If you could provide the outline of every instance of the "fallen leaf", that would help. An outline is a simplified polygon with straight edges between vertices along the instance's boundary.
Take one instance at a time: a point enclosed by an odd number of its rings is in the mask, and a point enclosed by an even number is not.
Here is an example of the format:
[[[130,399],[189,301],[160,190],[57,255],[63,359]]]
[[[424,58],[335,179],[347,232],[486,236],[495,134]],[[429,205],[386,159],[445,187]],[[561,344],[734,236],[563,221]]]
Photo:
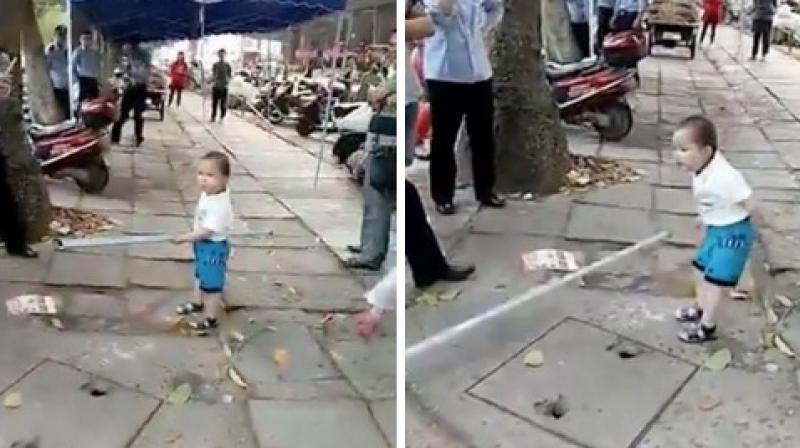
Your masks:
[[[287,364],[289,360],[289,353],[285,349],[279,348],[274,350],[273,355],[273,361],[279,368],[283,368]]]
[[[784,295],[775,295],[775,299],[783,306],[787,308],[790,308],[794,306],[794,305],[793,301]]]
[[[3,402],[3,407],[10,409],[15,409],[21,407],[23,402],[23,396],[21,392],[11,392],[4,397]]]
[[[246,342],[245,341],[245,337],[241,332],[234,330],[230,332],[230,334],[231,338],[236,341],[240,343]]]
[[[228,376],[235,384],[243,389],[247,389],[247,384],[233,365],[229,365],[226,372]]]
[[[174,432],[172,432],[165,436],[163,440],[164,442],[169,444],[173,444],[183,437],[181,433]]]
[[[797,357],[795,353],[785,340],[779,335],[776,334],[774,337],[774,343],[776,347],[784,354],[791,358]]]
[[[233,352],[230,346],[227,342],[223,342],[223,351],[225,355],[228,359],[232,358],[233,354]]]
[[[461,290],[455,289],[456,290],[452,290],[439,294],[439,300],[442,301],[452,301],[456,299],[461,293]]]
[[[331,351],[329,352],[331,356],[335,361],[339,362],[343,361],[344,358],[338,353],[334,351]]]
[[[723,402],[719,399],[714,397],[708,396],[703,396],[700,400],[698,404],[699,408],[704,411],[710,411],[714,409],[719,406]]]
[[[290,286],[287,288],[289,293],[293,296],[298,296],[299,294],[296,288],[292,286]]]
[[[528,367],[538,367],[544,364],[544,357],[542,351],[538,350],[533,350],[526,355],[524,359],[524,365]]]
[[[189,399],[192,393],[191,385],[187,383],[183,383],[177,387],[172,391],[168,397],[167,402],[174,405],[182,405],[186,403]]]
[[[60,319],[56,318],[51,318],[50,321],[51,325],[55,328],[59,330],[64,330],[64,326],[62,321]]]
[[[704,366],[710,370],[718,372],[723,370],[729,365],[732,360],[732,354],[728,348],[723,348],[716,352],[705,361]]]

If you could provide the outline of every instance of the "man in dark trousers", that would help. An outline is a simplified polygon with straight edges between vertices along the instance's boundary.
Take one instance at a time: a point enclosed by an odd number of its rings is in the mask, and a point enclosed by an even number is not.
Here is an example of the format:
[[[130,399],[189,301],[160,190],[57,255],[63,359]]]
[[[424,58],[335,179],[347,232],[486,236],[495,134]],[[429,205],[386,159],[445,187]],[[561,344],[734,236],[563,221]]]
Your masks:
[[[68,74],[68,56],[66,44],[66,27],[60,25],[55,28],[55,39],[53,43],[46,48],[46,61],[48,73],[51,80],[56,101],[64,114],[69,116],[70,106],[70,98]]]
[[[150,75],[150,60],[148,55],[138,47],[136,43],[123,45],[124,61],[121,68],[128,82],[123,94],[120,119],[112,126],[111,143],[119,143],[123,126],[130,116],[132,110],[134,115],[135,146],[139,146],[143,143],[144,124],[143,113],[146,107],[147,85]]]
[[[215,122],[218,109],[220,114],[220,122],[224,119],[226,114],[227,106],[228,85],[232,77],[232,68],[225,60],[226,50],[222,49],[218,51],[219,60],[212,66],[212,109],[211,122]]]
[[[100,54],[96,49],[92,48],[92,32],[86,31],[80,35],[80,46],[74,51],[73,64],[74,74],[79,83],[79,108],[82,101],[93,99],[99,97],[99,87],[98,80],[100,73]]]

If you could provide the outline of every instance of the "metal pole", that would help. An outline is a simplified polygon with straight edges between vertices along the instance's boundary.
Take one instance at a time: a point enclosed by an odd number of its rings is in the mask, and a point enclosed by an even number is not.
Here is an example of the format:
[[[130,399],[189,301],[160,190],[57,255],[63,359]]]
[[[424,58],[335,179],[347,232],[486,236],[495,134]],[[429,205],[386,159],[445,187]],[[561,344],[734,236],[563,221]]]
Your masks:
[[[408,348],[405,353],[407,366],[411,361],[425,352],[442,345],[454,339],[461,334],[473,329],[479,325],[503,315],[528,302],[538,297],[553,291],[585,276],[605,266],[656,244],[668,237],[669,232],[661,232],[616,253],[578,270],[544,284],[531,288],[526,292],[482,313],[444,330]]]
[[[330,118],[333,96],[334,84],[336,77],[337,62],[336,53],[338,53],[338,48],[332,59],[332,72],[330,76],[327,100],[325,107],[325,112],[323,118],[323,131],[322,138],[320,142],[320,146],[314,181],[314,188],[317,188],[322,163],[323,159]],[[337,23],[336,36],[334,40],[334,47],[338,44],[343,25],[343,16],[341,13],[337,15]]]
[[[70,119],[74,118],[73,95],[72,96],[73,86],[73,72],[72,29],[73,31],[72,22],[72,0],[66,0],[67,22],[67,50],[68,68],[67,66],[68,74],[68,85],[69,105],[68,118]]]

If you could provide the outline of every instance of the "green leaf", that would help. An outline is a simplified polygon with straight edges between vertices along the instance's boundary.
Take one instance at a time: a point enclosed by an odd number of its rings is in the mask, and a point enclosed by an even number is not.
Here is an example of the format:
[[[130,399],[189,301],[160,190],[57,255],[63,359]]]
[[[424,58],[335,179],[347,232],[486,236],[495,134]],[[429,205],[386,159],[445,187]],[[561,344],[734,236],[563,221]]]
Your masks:
[[[167,399],[168,403],[175,405],[182,405],[187,403],[192,393],[191,385],[187,383],[183,383],[172,391]]]
[[[705,361],[704,366],[705,367],[712,371],[718,372],[723,370],[731,363],[732,359],[732,354],[728,348],[723,348],[716,352]]]

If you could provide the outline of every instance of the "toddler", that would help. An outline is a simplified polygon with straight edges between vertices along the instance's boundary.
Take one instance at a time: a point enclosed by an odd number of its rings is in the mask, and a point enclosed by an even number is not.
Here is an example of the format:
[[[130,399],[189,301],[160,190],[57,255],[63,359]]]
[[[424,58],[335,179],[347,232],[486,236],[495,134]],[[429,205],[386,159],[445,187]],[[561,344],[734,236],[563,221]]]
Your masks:
[[[180,315],[203,313],[201,319],[190,322],[192,328],[203,333],[217,326],[219,314],[224,311],[225,307],[222,297],[225,281],[227,262],[230,250],[227,234],[233,223],[233,211],[227,183],[230,175],[230,164],[226,155],[217,151],[211,151],[201,158],[197,167],[197,181],[201,191],[194,218],[193,231],[177,237],[175,243],[193,243],[196,286],[196,299],[179,306],[176,311]]]
[[[697,300],[695,304],[677,310],[675,316],[678,321],[688,324],[678,336],[680,340],[689,343],[699,343],[714,339],[717,311],[720,300],[736,286],[745,267],[756,233],[750,217],[754,207],[751,199],[752,191],[739,171],[734,168],[719,151],[715,126],[710,120],[702,116],[691,116],[680,123],[673,136],[673,144],[677,161],[683,168],[692,173],[692,189],[699,216],[702,238],[693,264],[699,273],[696,291]]]

